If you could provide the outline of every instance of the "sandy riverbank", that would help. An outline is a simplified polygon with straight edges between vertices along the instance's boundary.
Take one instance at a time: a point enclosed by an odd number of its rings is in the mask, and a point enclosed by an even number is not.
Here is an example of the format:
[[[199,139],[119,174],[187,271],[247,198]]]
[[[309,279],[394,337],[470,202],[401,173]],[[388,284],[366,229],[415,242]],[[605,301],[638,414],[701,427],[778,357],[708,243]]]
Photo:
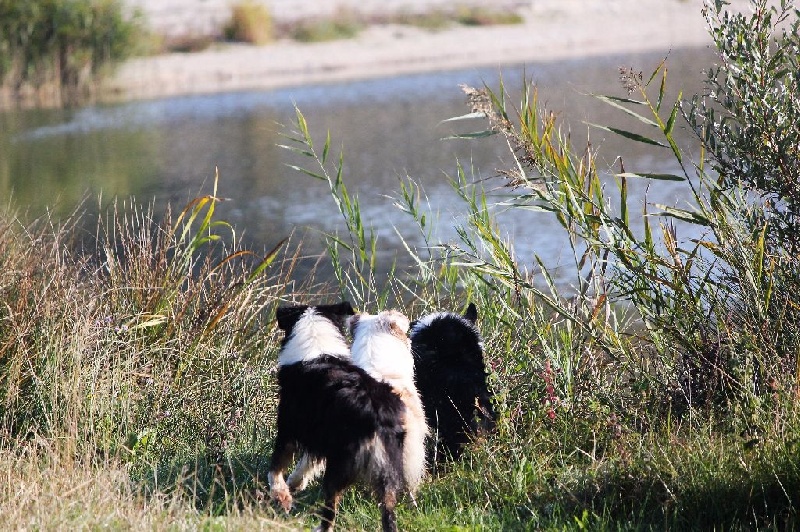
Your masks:
[[[709,44],[710,40],[701,11],[703,0],[533,0],[532,5],[522,9],[524,25],[480,27],[460,27],[434,32],[408,26],[381,25],[368,28],[355,39],[322,43],[306,44],[286,40],[261,47],[242,45],[225,45],[199,53],[167,55],[135,59],[123,64],[105,88],[113,99],[136,99],[244,90],[264,89],[372,78],[421,72],[486,67],[633,52],[667,52],[674,48]],[[747,0],[732,0],[734,9],[747,9]]]

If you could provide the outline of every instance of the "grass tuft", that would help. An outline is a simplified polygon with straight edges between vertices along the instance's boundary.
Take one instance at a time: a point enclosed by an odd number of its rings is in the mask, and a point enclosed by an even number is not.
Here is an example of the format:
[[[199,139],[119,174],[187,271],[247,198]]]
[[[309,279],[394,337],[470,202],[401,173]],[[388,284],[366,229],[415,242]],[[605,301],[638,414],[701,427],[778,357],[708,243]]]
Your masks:
[[[504,11],[483,7],[461,7],[456,9],[454,19],[460,24],[468,26],[510,25],[523,23],[524,19],[520,14],[512,11],[502,10]]]
[[[298,41],[311,43],[353,38],[364,29],[364,22],[354,14],[348,11],[340,11],[333,16],[329,18],[308,19],[300,22],[293,26],[290,31],[291,38]]]
[[[253,0],[245,0],[237,3],[232,6],[231,18],[224,30],[224,35],[228,40],[259,45],[268,44],[274,40],[274,25],[272,17],[269,11],[264,5]]]

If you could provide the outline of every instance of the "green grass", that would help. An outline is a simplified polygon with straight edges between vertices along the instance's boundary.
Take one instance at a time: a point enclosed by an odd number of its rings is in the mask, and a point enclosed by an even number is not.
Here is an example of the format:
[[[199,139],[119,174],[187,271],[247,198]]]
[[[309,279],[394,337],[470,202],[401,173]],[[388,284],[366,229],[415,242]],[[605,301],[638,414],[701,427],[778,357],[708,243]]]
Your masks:
[[[333,17],[307,20],[299,22],[290,29],[289,33],[292,39],[302,42],[322,42],[334,40],[347,39],[355,37],[364,27],[364,22],[354,15],[347,12],[343,12]]]
[[[797,291],[799,266],[792,239],[782,240],[793,216],[748,196],[750,188],[724,187],[707,165],[690,162],[672,137],[684,105],[707,111],[699,102],[666,101],[667,71],[663,62],[648,76],[628,76],[628,96],[597,96],[620,111],[620,123],[596,127],[673,154],[682,173],[668,177],[639,167],[605,177],[594,150],[573,147],[553,115],[539,105],[533,85],[524,87],[516,104],[505,87],[467,89],[470,109],[458,120],[482,120],[486,133],[463,135],[476,141],[498,135],[509,147],[514,167],[503,175],[510,192],[499,198],[485,192],[468,166],[449,178],[465,215],[456,242],[437,245],[421,187],[411,179],[401,182],[395,204],[416,221],[425,245],[416,248],[405,234],[400,246],[414,265],[379,275],[376,236],[345,176],[344,154],[332,152],[332,138],[314,139],[300,110],[282,145],[308,164],[295,166],[329,192],[345,223],[343,232],[325,235],[334,276],[327,284],[311,278],[301,287],[291,277],[302,242],[280,241],[264,256],[243,249],[233,228],[216,217],[217,189],[175,212],[157,213],[134,202],[114,202],[97,221],[95,249],[77,246],[85,220],[27,220],[7,211],[0,214],[0,467],[0,521],[9,528],[290,529],[313,527],[320,499],[318,486],[299,496],[296,509],[286,517],[265,499],[265,469],[271,448],[276,402],[274,366],[280,338],[272,322],[275,307],[284,302],[352,301],[362,310],[398,307],[413,318],[435,309],[458,309],[467,300],[477,302],[499,419],[497,433],[474,443],[460,462],[443,468],[423,482],[416,509],[403,500],[397,519],[405,530],[496,530],[797,529],[800,504],[800,434]],[[511,208],[536,208],[558,220],[571,245],[575,293],[562,294],[542,261],[534,271],[522,268],[494,213]],[[691,192],[689,206],[628,205],[627,182],[633,179],[674,179]],[[374,530],[380,516],[372,498],[357,488],[346,493],[338,526],[346,530]],[[765,32],[765,4],[757,2],[753,20],[726,21],[730,30]],[[701,239],[682,239],[669,222],[677,219],[704,229]],[[704,148],[728,132],[702,128],[697,141]],[[701,127],[709,117],[689,107],[685,116]],[[767,56],[748,69],[784,68]],[[626,119],[646,126],[645,134],[626,126]],[[738,42],[719,39],[721,49]],[[739,139],[724,156],[734,156]]]
[[[441,30],[456,24],[468,26],[485,26],[503,24],[519,24],[525,21],[517,12],[480,7],[470,7],[459,6],[449,10],[433,10],[421,13],[401,13],[385,16],[369,18],[347,11],[342,11],[331,16],[305,20],[283,28],[280,32],[300,42],[317,42],[353,38],[370,24],[403,24],[434,31]]]
[[[520,24],[525,21],[520,14],[510,11],[503,11],[482,7],[463,7],[457,9],[454,18],[460,24],[468,26],[480,26],[501,25]]]
[[[458,6],[453,9],[447,10],[433,10],[422,13],[403,13],[391,16],[381,22],[410,25],[428,30],[440,30],[456,24],[468,26],[484,26],[514,24],[520,24],[524,22],[524,18],[519,13],[508,10],[496,10],[491,8]]]

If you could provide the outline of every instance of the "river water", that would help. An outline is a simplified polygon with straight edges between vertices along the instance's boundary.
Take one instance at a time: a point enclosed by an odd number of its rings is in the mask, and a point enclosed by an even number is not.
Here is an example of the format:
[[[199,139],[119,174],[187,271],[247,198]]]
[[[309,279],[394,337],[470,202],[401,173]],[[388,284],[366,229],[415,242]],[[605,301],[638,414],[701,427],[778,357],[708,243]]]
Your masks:
[[[154,202],[158,213],[169,203],[177,209],[197,195],[211,192],[216,168],[219,173],[219,195],[230,199],[220,206],[220,217],[232,223],[248,249],[267,250],[288,234],[305,235],[310,253],[321,249],[309,228],[333,231],[343,226],[325,184],[291,169],[288,164],[312,165],[278,146],[294,120],[294,105],[301,109],[319,146],[329,130],[334,150],[344,149],[345,183],[361,202],[363,218],[378,236],[382,259],[388,263],[398,250],[401,265],[404,259],[397,230],[416,246],[422,244],[413,220],[394,206],[400,178],[410,177],[422,185],[436,222],[435,242],[455,239],[455,225],[463,222],[463,210],[449,186],[447,176],[455,174],[458,163],[471,168],[471,179],[487,179],[485,186],[490,189],[501,183],[490,179],[512,164],[507,147],[498,136],[478,141],[441,140],[454,132],[476,131],[486,126],[480,121],[442,123],[445,119],[469,112],[459,84],[497,88],[499,77],[514,95],[528,78],[537,85],[541,103],[558,114],[564,131],[569,131],[576,146],[586,142],[587,134],[600,153],[600,166],[618,168],[617,157],[623,156],[627,172],[677,172],[670,151],[627,141],[605,131],[589,128],[588,122],[641,130],[636,121],[592,97],[588,93],[627,96],[619,80],[619,66],[645,71],[645,78],[664,57],[650,54],[618,56],[505,67],[501,69],[468,70],[269,91],[195,96],[61,110],[29,110],[0,113],[0,194],[18,210],[34,217],[48,211],[57,220],[82,205],[87,225],[116,198],[134,197],[141,203]],[[550,266],[564,263],[564,236],[547,213],[520,213],[502,216],[502,228],[514,243],[520,260],[530,265],[536,253]],[[702,91],[703,70],[714,61],[709,49],[674,50],[669,57],[669,83],[673,100],[678,89],[689,95]],[[657,182],[647,191],[648,202],[682,205],[690,192],[685,183]],[[636,183],[632,192],[632,211],[644,201],[645,183]],[[683,141],[690,153],[697,152],[696,141],[684,134]]]

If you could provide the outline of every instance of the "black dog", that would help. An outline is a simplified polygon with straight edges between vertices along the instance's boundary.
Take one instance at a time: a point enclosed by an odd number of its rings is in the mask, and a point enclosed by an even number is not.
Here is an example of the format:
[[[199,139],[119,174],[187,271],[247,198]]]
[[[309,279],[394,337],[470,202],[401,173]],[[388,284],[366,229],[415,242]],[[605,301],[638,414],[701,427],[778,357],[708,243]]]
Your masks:
[[[477,318],[477,309],[471,302],[464,316],[448,312],[432,313],[412,323],[410,333],[417,385],[431,432],[436,440],[435,455],[431,461],[434,465],[439,456],[458,458],[466,445],[474,435],[495,429],[495,414],[487,384],[482,339],[475,325]]]
[[[378,381],[349,361],[349,350],[337,324],[354,313],[348,302],[339,305],[282,308],[277,311],[278,324],[285,334],[279,358],[278,380],[280,392],[277,417],[277,433],[269,471],[270,495],[288,511],[292,503],[292,496],[283,476],[296,452],[304,452],[311,460],[324,461],[325,471],[322,482],[325,505],[318,530],[329,530],[333,527],[339,502],[345,489],[362,479],[375,490],[382,507],[382,525],[384,530],[396,530],[395,507],[398,494],[404,485],[403,460],[405,405],[389,384]]]

